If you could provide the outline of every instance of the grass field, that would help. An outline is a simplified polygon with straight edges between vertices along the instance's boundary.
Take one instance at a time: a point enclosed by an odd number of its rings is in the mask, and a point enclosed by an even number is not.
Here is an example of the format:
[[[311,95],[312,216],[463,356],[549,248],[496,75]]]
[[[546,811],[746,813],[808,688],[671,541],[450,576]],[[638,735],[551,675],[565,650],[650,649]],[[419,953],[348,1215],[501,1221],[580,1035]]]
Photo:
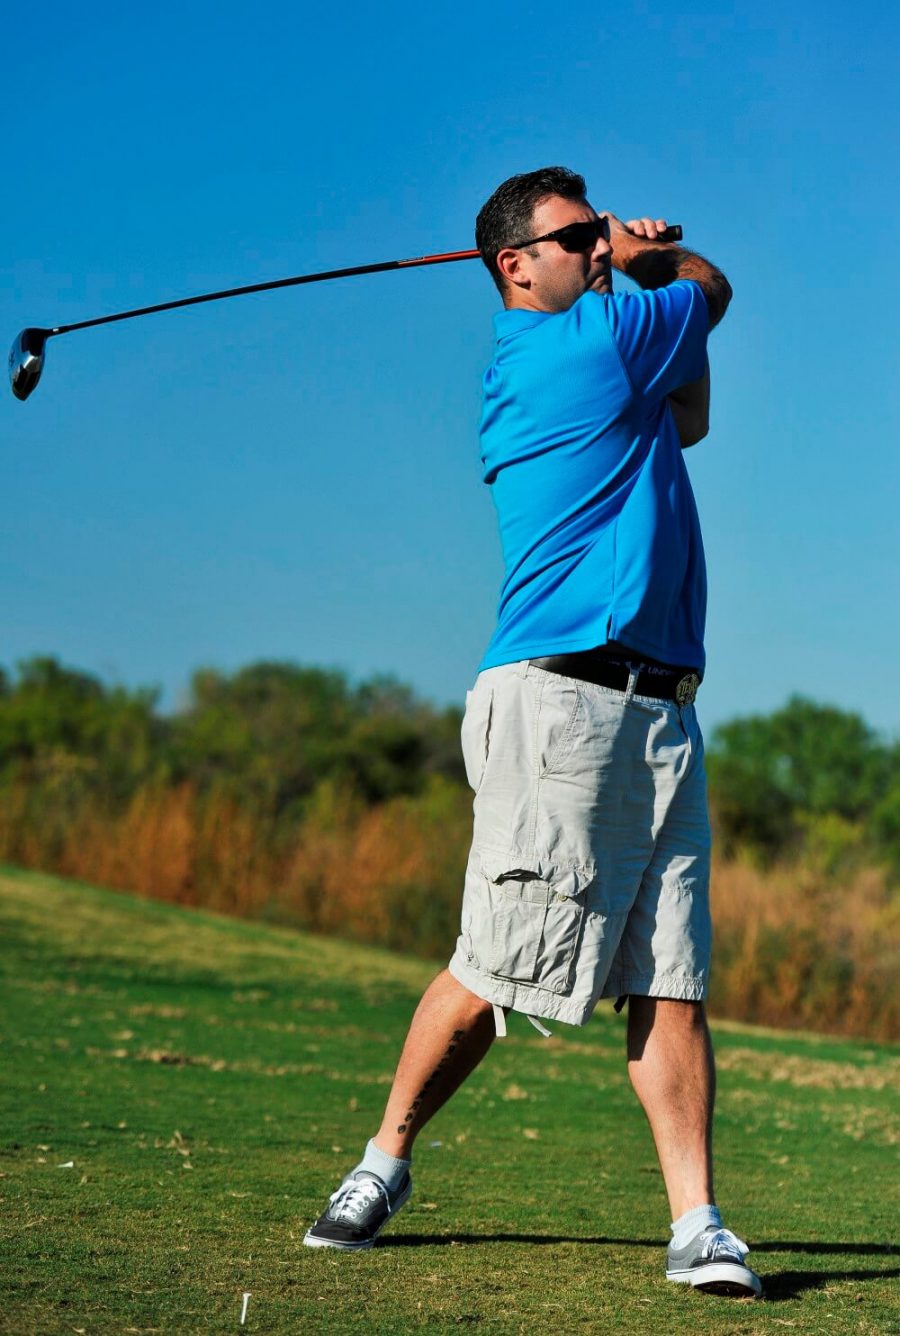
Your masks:
[[[388,953],[187,911],[8,868],[0,876],[3,1086],[0,1131],[0,1331],[10,1333],[403,1332],[478,1329],[499,1333],[592,1332],[639,1336],[674,1333],[898,1332],[900,1256],[888,1243],[897,1226],[898,1054],[880,1046],[719,1024],[715,1031],[720,1079],[716,1134],[720,1197],[731,1227],[753,1245],[752,1260],[766,1283],[766,1299],[757,1303],[704,1296],[663,1279],[668,1213],[649,1135],[624,1073],[624,1021],[604,1010],[583,1031],[556,1025],[554,1039],[542,1040],[522,1019],[418,1141],[412,1202],[373,1251],[352,1257],[302,1247],[302,1233],[377,1124],[400,1040],[430,966]],[[238,1326],[244,1291],[251,1291],[245,1327]]]

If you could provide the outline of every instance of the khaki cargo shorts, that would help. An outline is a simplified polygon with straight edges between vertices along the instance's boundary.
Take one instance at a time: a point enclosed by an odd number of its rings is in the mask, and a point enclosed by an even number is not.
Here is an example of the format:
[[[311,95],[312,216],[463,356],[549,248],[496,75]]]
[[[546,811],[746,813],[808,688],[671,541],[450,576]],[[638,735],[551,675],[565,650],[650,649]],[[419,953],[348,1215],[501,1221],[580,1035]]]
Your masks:
[[[460,937],[448,968],[459,982],[486,1001],[536,1017],[584,1025],[600,998],[634,994],[693,1001],[706,997],[711,937],[709,902],[710,839],[702,738],[693,707],[633,694],[635,675],[624,692],[547,672],[526,660],[482,671],[468,697],[461,735],[467,775],[475,794],[473,841],[466,873]]]

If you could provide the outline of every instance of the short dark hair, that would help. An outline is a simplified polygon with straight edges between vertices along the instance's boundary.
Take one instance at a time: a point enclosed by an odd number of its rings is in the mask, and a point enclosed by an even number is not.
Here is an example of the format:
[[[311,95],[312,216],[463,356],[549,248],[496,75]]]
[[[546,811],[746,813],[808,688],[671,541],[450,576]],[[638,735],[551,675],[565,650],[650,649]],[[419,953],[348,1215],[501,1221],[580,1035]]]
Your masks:
[[[569,199],[584,200],[586,190],[584,177],[564,167],[554,166],[515,175],[503,182],[494,192],[481,209],[476,220],[475,239],[482,258],[500,292],[504,293],[506,284],[497,266],[496,259],[498,252],[529,234],[535,208],[545,198],[556,195]]]

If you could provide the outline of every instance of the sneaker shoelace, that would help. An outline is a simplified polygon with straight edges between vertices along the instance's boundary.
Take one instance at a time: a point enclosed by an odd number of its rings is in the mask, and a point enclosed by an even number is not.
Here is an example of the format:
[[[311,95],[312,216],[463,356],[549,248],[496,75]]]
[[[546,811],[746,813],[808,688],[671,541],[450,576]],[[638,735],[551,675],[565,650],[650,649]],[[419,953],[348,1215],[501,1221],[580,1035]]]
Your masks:
[[[712,1231],[705,1239],[702,1252],[703,1261],[736,1260],[743,1264],[744,1259],[750,1250],[747,1244],[740,1239],[730,1230],[724,1228],[720,1228]]]
[[[354,1223],[358,1221],[366,1209],[382,1196],[390,1213],[390,1201],[386,1190],[374,1178],[365,1177],[358,1179],[350,1179],[341,1185],[335,1193],[331,1194],[329,1214],[335,1219],[342,1219]]]

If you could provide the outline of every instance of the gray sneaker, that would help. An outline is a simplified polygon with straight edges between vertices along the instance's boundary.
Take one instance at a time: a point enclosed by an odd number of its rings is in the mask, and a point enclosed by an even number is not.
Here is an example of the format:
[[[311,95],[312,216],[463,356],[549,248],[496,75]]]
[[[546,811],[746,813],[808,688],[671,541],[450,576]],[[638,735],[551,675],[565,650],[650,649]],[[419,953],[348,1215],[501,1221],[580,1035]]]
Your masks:
[[[760,1278],[744,1263],[749,1247],[728,1229],[708,1226],[680,1251],[668,1245],[666,1279],[679,1283],[686,1283],[710,1293],[748,1298],[761,1296],[763,1286]]]
[[[372,1247],[383,1226],[408,1200],[412,1191],[411,1177],[408,1173],[396,1193],[392,1193],[380,1178],[365,1171],[359,1171],[347,1177],[331,1196],[327,1208],[306,1233],[303,1243],[311,1247],[325,1247],[343,1250],[360,1250]]]

